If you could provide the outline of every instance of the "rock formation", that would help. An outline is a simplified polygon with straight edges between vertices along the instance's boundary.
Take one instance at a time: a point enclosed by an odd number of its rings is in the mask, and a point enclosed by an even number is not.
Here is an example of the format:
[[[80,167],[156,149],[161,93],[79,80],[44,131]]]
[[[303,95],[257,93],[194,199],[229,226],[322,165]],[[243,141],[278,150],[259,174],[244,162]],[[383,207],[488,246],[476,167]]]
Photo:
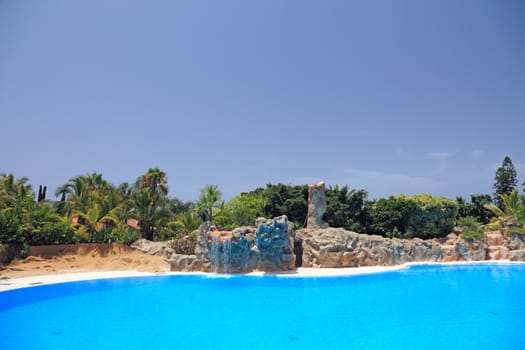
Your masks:
[[[258,254],[258,269],[262,271],[270,271],[289,270],[295,268],[295,256],[293,252],[295,231],[294,233],[293,223],[289,223],[285,215],[272,219],[259,218],[256,222],[257,227],[256,238]]]
[[[382,265],[394,265],[416,261],[429,261],[436,262],[441,260],[441,246],[436,242],[426,241],[419,239],[410,240],[390,239],[375,235],[360,234],[339,228],[329,228],[313,230],[301,230],[297,232],[297,236],[302,242],[303,255],[302,256],[302,267],[352,267]]]
[[[164,242],[151,242],[144,240],[140,240],[134,243],[133,247],[147,253],[164,255],[166,260],[170,263],[172,271],[200,271],[220,273],[239,273],[255,271],[279,271],[293,269],[295,265],[295,255],[293,254],[294,234],[293,224],[289,223],[286,215],[272,219],[259,218],[256,222],[256,227],[243,227],[237,228],[232,231],[222,230],[209,223],[203,223],[197,232],[192,233],[197,237],[195,255],[187,255],[177,254]]]
[[[206,269],[203,261],[199,259],[194,255],[177,254],[170,246],[170,242],[168,241],[153,242],[146,239],[139,239],[131,245],[131,247],[145,253],[156,256],[162,256],[170,265],[172,271],[181,271],[185,272],[198,271],[205,271]]]
[[[205,222],[193,235],[197,237],[195,254],[190,255],[176,254],[168,242],[151,242],[143,239],[136,242],[131,247],[153,255],[163,256],[170,263],[172,271],[199,271],[225,273],[239,273],[255,271],[280,271],[293,269],[297,266],[308,267],[353,267],[383,265],[396,265],[408,262],[444,262],[498,260],[525,261],[525,234],[514,232],[503,233],[499,231],[488,232],[486,238],[476,239],[463,239],[458,229],[444,238],[431,240],[386,238],[381,236],[356,233],[339,228],[331,228],[305,229],[295,232],[292,225],[284,215],[273,219],[258,218],[255,227],[241,227],[230,231],[222,230]]]
[[[323,221],[323,216],[326,211],[326,201],[325,182],[320,182],[317,184],[308,185],[308,209],[307,224],[307,228],[312,229],[327,228],[328,224]]]
[[[497,260],[507,259],[513,261],[525,261],[525,235],[518,233],[511,233],[504,235],[498,231],[489,232],[486,238],[480,239],[463,239],[460,235],[453,233],[442,239],[424,240],[416,238],[407,240],[355,233],[338,228],[327,228],[329,229],[305,230],[297,231],[297,240],[301,243],[302,253],[302,267],[350,267],[380,265],[395,265],[410,262],[447,262]]]

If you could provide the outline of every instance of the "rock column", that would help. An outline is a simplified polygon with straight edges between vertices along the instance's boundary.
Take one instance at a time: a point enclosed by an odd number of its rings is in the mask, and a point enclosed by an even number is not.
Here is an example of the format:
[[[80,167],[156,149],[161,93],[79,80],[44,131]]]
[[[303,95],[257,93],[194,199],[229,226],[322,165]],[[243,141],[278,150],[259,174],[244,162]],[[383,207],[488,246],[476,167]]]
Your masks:
[[[325,183],[321,182],[317,184],[313,184],[308,186],[308,208],[307,229],[314,229],[327,228],[328,224],[323,221],[323,216],[326,211],[326,198]]]

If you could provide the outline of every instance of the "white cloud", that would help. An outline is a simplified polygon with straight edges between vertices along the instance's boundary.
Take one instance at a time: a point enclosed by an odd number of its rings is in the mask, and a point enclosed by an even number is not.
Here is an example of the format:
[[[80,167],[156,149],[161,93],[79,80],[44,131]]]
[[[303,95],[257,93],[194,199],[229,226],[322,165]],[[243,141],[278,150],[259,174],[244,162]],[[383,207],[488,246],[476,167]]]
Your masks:
[[[452,157],[453,155],[453,153],[449,152],[428,152],[427,155],[428,158],[432,160],[439,161],[445,161]]]
[[[473,158],[481,158],[485,153],[485,151],[479,149],[475,149],[470,152],[470,153]]]
[[[429,152],[426,154],[427,158],[431,159],[434,163],[435,170],[440,171],[445,170],[448,164],[449,159],[453,156],[453,153],[449,152],[445,152],[439,151],[441,152]]]

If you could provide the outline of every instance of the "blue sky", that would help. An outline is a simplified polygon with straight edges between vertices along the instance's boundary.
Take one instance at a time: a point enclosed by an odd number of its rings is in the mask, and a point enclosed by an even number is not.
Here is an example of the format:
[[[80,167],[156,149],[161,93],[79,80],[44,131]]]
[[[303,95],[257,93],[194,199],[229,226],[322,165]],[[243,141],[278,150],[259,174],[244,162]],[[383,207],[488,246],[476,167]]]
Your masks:
[[[52,191],[71,177],[97,171],[112,183],[131,182],[154,166],[168,172],[170,195],[193,201],[204,184],[217,184],[226,198],[272,183],[302,184],[320,181],[368,190],[372,199],[402,193],[426,193],[450,197],[491,192],[495,172],[506,154],[512,158],[521,181],[525,180],[525,4],[521,0],[357,1],[262,0],[206,1],[146,1],[0,0],[0,172],[12,172],[17,176],[28,176],[32,185],[46,184]]]

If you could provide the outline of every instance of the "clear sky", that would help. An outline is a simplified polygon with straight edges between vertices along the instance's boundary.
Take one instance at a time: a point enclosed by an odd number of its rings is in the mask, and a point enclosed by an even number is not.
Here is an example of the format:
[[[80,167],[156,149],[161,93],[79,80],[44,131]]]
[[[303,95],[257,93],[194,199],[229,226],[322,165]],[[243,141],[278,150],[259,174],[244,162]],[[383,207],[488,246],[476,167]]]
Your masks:
[[[426,193],[451,197],[476,193],[491,193],[495,172],[506,154],[512,158],[521,181],[525,181],[525,0],[441,0],[429,1],[275,0],[150,0],[146,1],[118,0],[0,0],[0,171],[28,177],[34,187],[44,183],[52,192],[71,177],[97,171],[112,183],[131,182],[154,166],[168,172],[170,195],[187,200],[197,199],[200,188],[209,183],[218,185],[226,199],[269,183],[303,184],[320,181],[368,190],[372,199],[402,193]]]

